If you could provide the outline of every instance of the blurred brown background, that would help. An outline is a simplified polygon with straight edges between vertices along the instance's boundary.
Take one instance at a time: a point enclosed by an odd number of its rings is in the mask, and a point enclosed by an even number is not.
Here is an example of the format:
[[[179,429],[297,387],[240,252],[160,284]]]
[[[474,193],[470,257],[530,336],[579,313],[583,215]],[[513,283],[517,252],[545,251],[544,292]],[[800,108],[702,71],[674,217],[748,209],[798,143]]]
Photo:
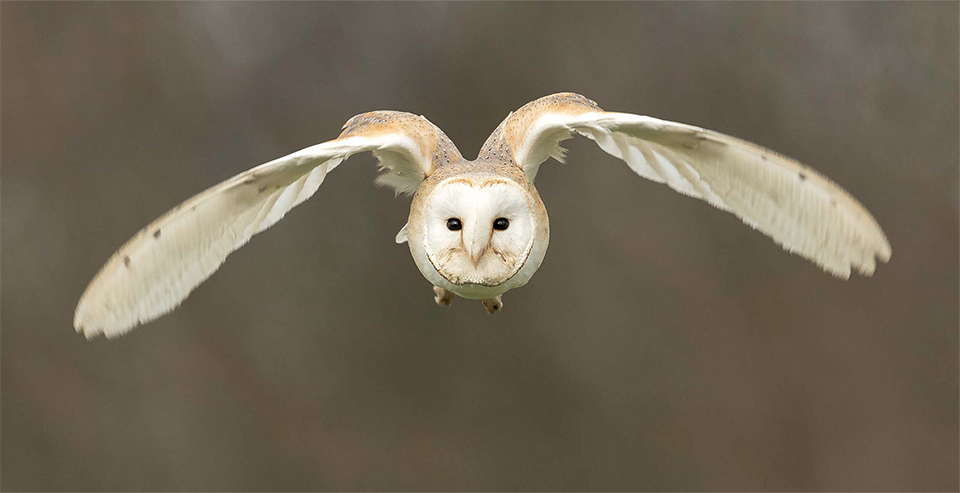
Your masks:
[[[958,3],[614,3],[350,4],[328,3],[2,3],[2,483],[6,490],[958,490]],[[469,158],[508,112],[537,97],[559,91],[580,91],[606,108],[692,123],[754,141],[809,163],[845,186],[874,213],[891,239],[894,255],[872,278],[834,279],[726,214],[638,177],[586,140],[571,141],[568,165],[545,164],[537,181],[551,215],[553,237],[545,263],[527,287],[505,294],[505,311],[489,318],[479,302],[458,299],[450,309],[437,308],[406,247],[393,244],[410,202],[374,185],[374,158],[360,155],[334,171],[315,197],[238,252],[177,311],[118,340],[87,342],[71,328],[74,306],[85,286],[112,252],[141,227],[183,199],[242,170],[336,135],[349,116],[372,109],[399,109],[425,115],[447,132]]]

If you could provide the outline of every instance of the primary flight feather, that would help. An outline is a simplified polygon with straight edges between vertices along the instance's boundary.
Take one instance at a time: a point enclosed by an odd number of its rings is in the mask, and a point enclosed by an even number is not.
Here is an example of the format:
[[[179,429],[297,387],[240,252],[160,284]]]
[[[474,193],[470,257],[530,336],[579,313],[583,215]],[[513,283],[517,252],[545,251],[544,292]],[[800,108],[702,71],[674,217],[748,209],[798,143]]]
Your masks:
[[[541,164],[551,157],[563,161],[561,141],[578,134],[594,140],[604,151],[623,160],[637,174],[732,213],[791,252],[798,253],[837,277],[848,278],[852,268],[865,275],[873,274],[877,259],[885,263],[891,256],[891,246],[875,219],[856,199],[826,177],[796,161],[750,143],[701,128],[633,114],[605,112],[591,100],[569,92],[539,98],[510,114],[485,142],[476,161],[466,161],[445,134],[424,117],[397,111],[375,111],[350,118],[339,138],[304,149],[242,173],[191,198],[141,230],[109,259],[81,296],[75,315],[74,328],[89,338],[102,334],[113,338],[174,309],[234,251],[315,193],[329,172],[353,154],[372,150],[384,172],[377,180],[403,193],[414,193],[408,222],[397,235],[397,243],[407,242],[420,272],[434,285],[436,303],[448,305],[454,296],[482,300],[490,314],[502,308],[502,293],[525,284],[539,267],[549,242],[549,217],[532,182]]]

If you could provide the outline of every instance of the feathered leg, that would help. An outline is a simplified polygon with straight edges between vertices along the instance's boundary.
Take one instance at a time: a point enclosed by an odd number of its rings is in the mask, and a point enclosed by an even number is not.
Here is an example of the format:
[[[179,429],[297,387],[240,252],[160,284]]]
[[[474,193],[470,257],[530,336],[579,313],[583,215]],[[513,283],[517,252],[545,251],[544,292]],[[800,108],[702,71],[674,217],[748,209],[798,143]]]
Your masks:
[[[482,302],[488,313],[488,314],[492,315],[499,311],[503,307],[502,299],[502,295],[499,295],[494,298],[486,299],[482,300]]]
[[[434,286],[433,289],[435,293],[435,300],[438,305],[443,306],[449,306],[452,302],[454,295],[453,293],[442,288]]]

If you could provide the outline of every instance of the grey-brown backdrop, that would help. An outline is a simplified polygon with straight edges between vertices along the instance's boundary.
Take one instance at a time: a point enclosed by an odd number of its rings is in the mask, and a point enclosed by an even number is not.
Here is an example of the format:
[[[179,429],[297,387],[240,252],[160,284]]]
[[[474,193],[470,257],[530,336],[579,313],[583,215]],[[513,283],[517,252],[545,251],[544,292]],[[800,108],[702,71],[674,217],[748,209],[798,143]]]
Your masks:
[[[6,490],[723,490],[956,490],[958,486],[958,3],[920,3],[448,4],[2,3],[2,489]],[[552,218],[551,249],[530,285],[506,295],[504,312],[489,318],[478,302],[457,299],[451,308],[438,308],[405,247],[392,243],[410,202],[374,185],[373,157],[356,156],[330,176],[317,195],[238,252],[177,311],[118,340],[87,342],[71,328],[74,306],[85,285],[111,253],[140,227],[193,193],[259,163],[332,137],[352,114],[374,109],[401,109],[425,115],[445,130],[469,158],[506,113],[532,99],[556,91],[580,91],[604,107],[697,124],[761,143],[813,165],[846,187],[873,211],[891,239],[894,255],[872,278],[834,279],[718,210],[641,179],[587,141],[572,141],[568,165],[545,164],[537,181]]]

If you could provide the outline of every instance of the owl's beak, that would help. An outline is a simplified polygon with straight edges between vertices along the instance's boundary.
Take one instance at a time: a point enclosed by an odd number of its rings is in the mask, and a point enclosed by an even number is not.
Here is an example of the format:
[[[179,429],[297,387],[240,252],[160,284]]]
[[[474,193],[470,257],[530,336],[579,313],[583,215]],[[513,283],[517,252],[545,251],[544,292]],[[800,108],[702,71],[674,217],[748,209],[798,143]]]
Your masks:
[[[465,247],[466,251],[474,265],[478,266],[480,261],[489,245],[492,233],[489,228],[484,228],[477,224],[468,225],[470,231],[465,231],[466,235]]]

